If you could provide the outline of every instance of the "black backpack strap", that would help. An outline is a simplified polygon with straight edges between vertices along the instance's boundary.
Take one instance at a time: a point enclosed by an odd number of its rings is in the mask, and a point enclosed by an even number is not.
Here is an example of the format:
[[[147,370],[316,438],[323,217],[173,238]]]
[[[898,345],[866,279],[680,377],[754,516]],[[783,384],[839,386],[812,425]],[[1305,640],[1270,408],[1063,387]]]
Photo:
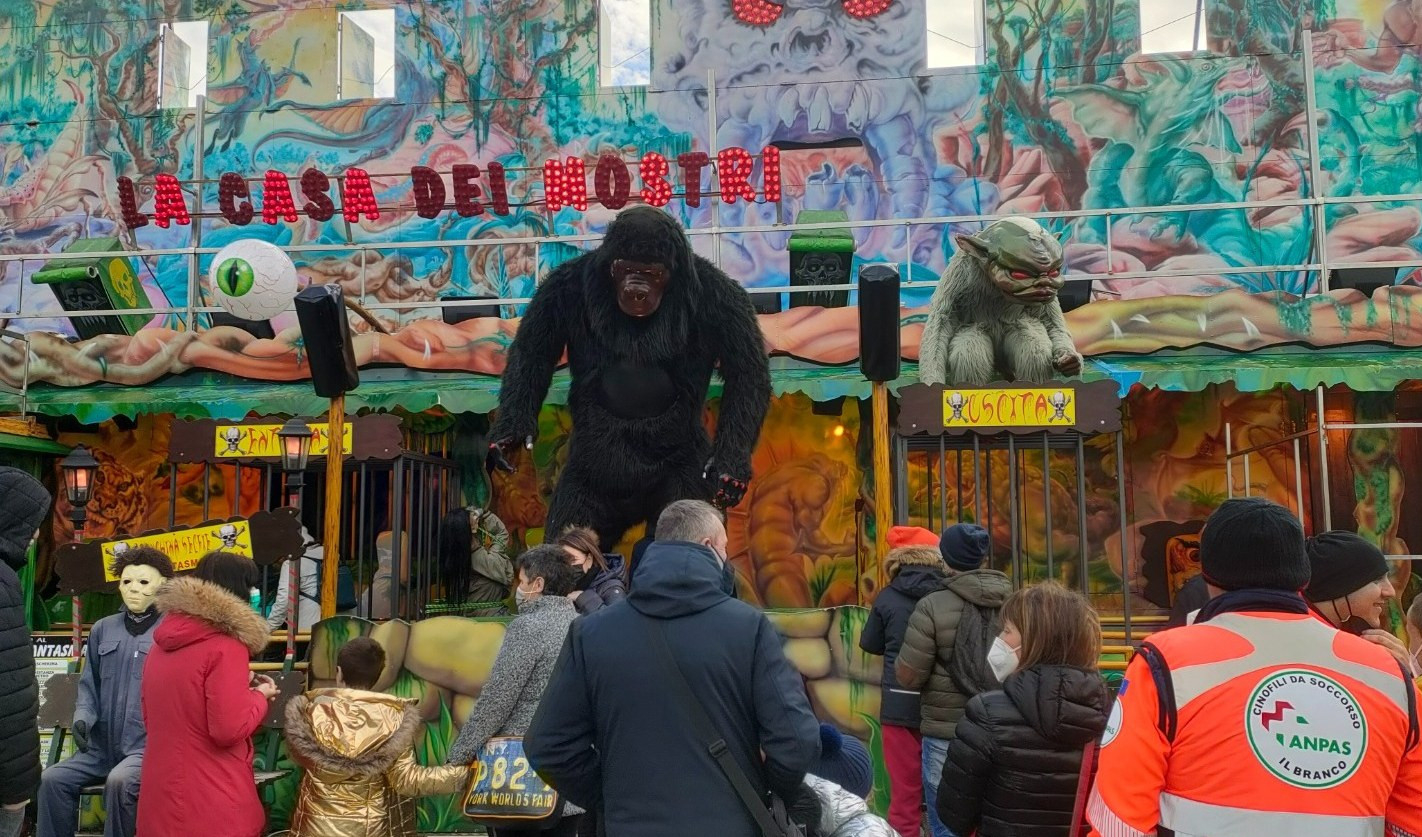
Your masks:
[[[663,668],[666,679],[672,686],[678,704],[703,744],[732,784],[742,803],[756,821],[764,837],[785,837],[786,831],[776,824],[765,801],[757,793],[746,775],[729,750],[724,737],[718,734],[703,705],[695,696],[680,667],[676,662],[666,639],[663,620],[648,618],[649,628],[646,632]]]
[[[316,574],[318,581],[318,595],[313,596],[305,593],[301,582],[300,565],[298,562],[298,597],[319,603],[320,580],[323,578],[324,570],[324,557],[320,558],[316,558],[303,555],[298,561],[309,560],[315,563],[317,570]]]
[[[1158,648],[1147,641],[1141,644],[1137,653],[1144,657],[1151,672],[1158,696],[1158,727],[1167,740],[1173,742],[1177,731],[1178,717],[1172,677],[1167,663]]]

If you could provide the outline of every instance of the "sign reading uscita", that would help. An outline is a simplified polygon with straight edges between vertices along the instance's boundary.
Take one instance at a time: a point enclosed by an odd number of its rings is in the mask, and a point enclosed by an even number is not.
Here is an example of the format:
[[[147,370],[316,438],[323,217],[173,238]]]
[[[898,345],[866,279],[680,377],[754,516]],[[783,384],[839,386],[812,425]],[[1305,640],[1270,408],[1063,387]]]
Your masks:
[[[981,389],[943,388],[943,422],[945,428],[960,427],[1002,427],[1006,428],[1073,427],[1076,423],[1076,403],[1071,388]]]

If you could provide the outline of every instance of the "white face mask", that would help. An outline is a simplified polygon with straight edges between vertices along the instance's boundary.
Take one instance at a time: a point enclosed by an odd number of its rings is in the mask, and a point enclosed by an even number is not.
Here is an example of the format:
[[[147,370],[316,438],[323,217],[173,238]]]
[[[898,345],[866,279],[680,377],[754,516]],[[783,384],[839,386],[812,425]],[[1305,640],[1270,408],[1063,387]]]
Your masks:
[[[1017,670],[1019,663],[1019,649],[1011,647],[999,636],[995,640],[987,656],[987,661],[997,679],[1001,682]]]
[[[122,572],[119,587],[121,599],[128,610],[136,614],[144,613],[152,604],[160,587],[165,580],[158,570],[148,565],[129,565]]]

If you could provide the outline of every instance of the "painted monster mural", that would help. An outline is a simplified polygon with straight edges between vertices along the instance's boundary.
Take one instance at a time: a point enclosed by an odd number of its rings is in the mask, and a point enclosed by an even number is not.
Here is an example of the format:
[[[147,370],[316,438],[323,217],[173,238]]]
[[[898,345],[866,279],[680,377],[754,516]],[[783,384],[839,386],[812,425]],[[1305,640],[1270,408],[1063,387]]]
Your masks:
[[[1418,54],[1406,44],[1417,23],[1405,2],[1233,0],[1209,4],[1206,51],[1143,55],[1135,4],[1089,0],[985,0],[982,65],[944,70],[928,68],[925,7],[919,0],[806,0],[792,4],[652,0],[649,87],[601,87],[596,3],[441,0],[394,8],[395,96],[385,99],[336,98],[337,9],[290,9],[255,0],[17,2],[0,12],[0,256],[19,257],[0,270],[0,323],[12,331],[73,335],[53,292],[29,281],[46,256],[85,238],[118,233],[129,247],[176,250],[196,243],[189,227],[124,229],[114,179],[133,177],[139,210],[151,210],[160,172],[190,183],[197,171],[284,172],[366,166],[383,210],[378,220],[299,220],[237,228],[215,215],[217,184],[203,187],[202,248],[211,251],[244,236],[305,248],[294,254],[304,282],[340,282],[395,333],[368,349],[365,362],[497,374],[512,320],[448,325],[421,304],[452,293],[523,299],[537,276],[585,246],[562,236],[600,234],[611,214],[603,208],[546,210],[536,174],[547,158],[661,152],[780,145],[785,185],[781,202],[672,204],[694,233],[716,223],[731,233],[692,236],[698,250],[748,286],[788,283],[787,231],[761,228],[809,209],[844,209],[852,220],[894,222],[855,230],[857,261],[895,261],[906,269],[909,305],[922,305],[954,249],[953,233],[977,231],[980,215],[1090,212],[1045,221],[1064,244],[1067,275],[1091,274],[1099,300],[1071,313],[1085,355],[1210,343],[1247,351],[1283,342],[1422,342],[1407,286],[1373,300],[1346,290],[1322,298],[1345,327],[1330,330],[1328,317],[1300,317],[1293,296],[1317,288],[1317,260],[1336,265],[1420,261],[1422,210],[1397,196],[1417,191]],[[22,351],[0,341],[0,379],[80,387],[101,379],[139,386],[192,368],[281,381],[305,377],[291,313],[276,317],[274,343],[213,330],[189,307],[212,302],[205,278],[189,286],[188,254],[171,252],[135,260],[134,268],[158,314],[142,336],[105,335],[81,345],[41,337]],[[509,214],[417,216],[408,181],[409,168],[496,163],[510,172]],[[209,37],[191,53],[206,64],[206,112],[159,108],[157,37],[168,20],[206,22]],[[771,348],[826,363],[846,324],[826,308],[766,321],[767,332],[797,331]],[[1311,160],[1304,51],[1312,50],[1320,159]],[[1382,284],[1411,283],[1412,268],[1392,267]],[[1242,201],[1266,204],[1194,211],[1186,205]],[[1162,335],[1155,326],[1180,320],[1200,327]],[[1334,198],[1319,220],[1303,199]],[[1185,294],[1143,311],[1125,303]]]

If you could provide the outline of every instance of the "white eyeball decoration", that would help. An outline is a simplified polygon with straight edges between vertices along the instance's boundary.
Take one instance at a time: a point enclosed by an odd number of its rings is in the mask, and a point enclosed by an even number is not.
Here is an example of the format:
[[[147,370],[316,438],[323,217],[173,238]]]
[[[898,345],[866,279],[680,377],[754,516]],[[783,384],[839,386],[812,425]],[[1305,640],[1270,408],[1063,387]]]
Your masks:
[[[216,253],[210,268],[211,285],[218,306],[235,317],[249,321],[267,321],[290,309],[298,289],[298,273],[290,257],[275,245],[257,239],[245,239],[231,242]]]

